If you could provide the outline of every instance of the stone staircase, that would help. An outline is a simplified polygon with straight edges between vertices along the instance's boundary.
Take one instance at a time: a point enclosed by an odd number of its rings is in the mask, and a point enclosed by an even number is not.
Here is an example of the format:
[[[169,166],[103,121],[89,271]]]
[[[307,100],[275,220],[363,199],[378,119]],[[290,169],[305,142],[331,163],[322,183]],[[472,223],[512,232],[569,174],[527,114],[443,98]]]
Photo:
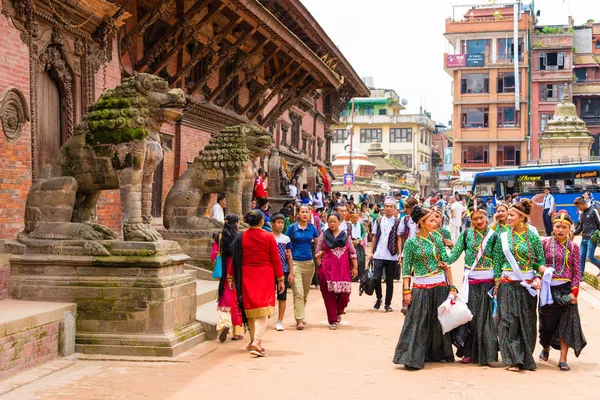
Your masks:
[[[197,306],[196,318],[202,325],[206,334],[206,340],[212,340],[217,337],[216,326],[218,319],[217,303],[218,281],[212,279],[212,271],[190,265],[186,265],[186,271],[194,277],[196,282]]]

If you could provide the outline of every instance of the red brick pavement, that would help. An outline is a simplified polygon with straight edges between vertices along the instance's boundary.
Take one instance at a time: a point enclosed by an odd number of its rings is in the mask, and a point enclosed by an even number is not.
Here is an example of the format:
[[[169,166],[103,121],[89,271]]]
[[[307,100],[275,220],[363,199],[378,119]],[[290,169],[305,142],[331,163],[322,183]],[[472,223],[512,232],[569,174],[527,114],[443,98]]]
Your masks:
[[[388,314],[372,309],[373,298],[354,293],[342,326],[336,331],[330,331],[325,322],[325,314],[320,292],[311,290],[307,310],[308,327],[303,331],[293,330],[293,315],[289,304],[284,323],[286,332],[275,332],[272,318],[264,343],[269,357],[259,359],[251,357],[244,349],[246,342],[204,343],[193,350],[198,360],[187,363],[179,363],[104,361],[77,361],[74,365],[7,394],[4,399],[191,399],[196,398],[299,399],[343,398],[348,399],[442,399],[538,398],[549,399],[600,399],[600,372],[598,361],[600,354],[600,323],[599,319],[600,299],[598,292],[582,292],[580,305],[585,333],[589,343],[578,360],[571,352],[569,360],[572,371],[565,374],[557,369],[558,353],[554,350],[548,363],[539,362],[537,372],[507,373],[500,364],[493,368],[459,364],[427,364],[423,371],[409,372],[391,362],[404,317],[397,311]],[[399,311],[401,287],[398,282],[393,306]]]

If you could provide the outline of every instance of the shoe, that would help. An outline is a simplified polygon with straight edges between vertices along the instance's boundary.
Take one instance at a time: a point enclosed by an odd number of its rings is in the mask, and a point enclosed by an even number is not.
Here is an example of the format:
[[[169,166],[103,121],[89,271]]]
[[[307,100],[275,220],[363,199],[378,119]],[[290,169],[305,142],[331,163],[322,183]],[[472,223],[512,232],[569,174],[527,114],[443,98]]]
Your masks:
[[[230,329],[230,327],[229,326],[225,326],[221,331],[218,337],[219,341],[222,343],[224,343],[226,341],[228,333],[229,333]]]
[[[275,331],[284,331],[284,327],[283,326],[282,321],[277,321],[275,329],[277,330]]]
[[[408,314],[407,313],[407,307],[403,306],[401,309],[401,313],[404,315]]]
[[[342,315],[337,315],[337,322],[338,324],[341,323],[342,319]]]
[[[462,357],[461,362],[467,364],[471,362],[471,358],[466,356],[464,357]]]
[[[336,330],[337,328],[337,323],[333,323],[335,324],[330,324],[329,329],[332,330]]]
[[[382,303],[381,299],[377,299],[377,300],[373,308],[377,310],[379,310],[381,306],[381,301]]]
[[[393,310],[391,306],[387,305],[386,305],[384,309],[385,309],[385,312],[392,312]]]

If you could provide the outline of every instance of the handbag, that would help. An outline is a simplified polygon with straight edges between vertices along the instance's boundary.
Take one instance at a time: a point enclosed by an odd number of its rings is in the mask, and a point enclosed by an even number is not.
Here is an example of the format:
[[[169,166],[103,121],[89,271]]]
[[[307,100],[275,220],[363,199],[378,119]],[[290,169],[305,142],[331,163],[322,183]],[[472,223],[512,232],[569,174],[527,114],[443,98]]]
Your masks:
[[[360,277],[359,292],[360,297],[364,292],[369,296],[373,295],[375,287],[375,281],[373,271],[373,260],[370,260],[367,267]]]
[[[213,279],[221,279],[223,270],[222,266],[221,245],[221,239],[222,235],[220,233],[219,235],[219,239],[218,250],[213,267],[212,276]]]

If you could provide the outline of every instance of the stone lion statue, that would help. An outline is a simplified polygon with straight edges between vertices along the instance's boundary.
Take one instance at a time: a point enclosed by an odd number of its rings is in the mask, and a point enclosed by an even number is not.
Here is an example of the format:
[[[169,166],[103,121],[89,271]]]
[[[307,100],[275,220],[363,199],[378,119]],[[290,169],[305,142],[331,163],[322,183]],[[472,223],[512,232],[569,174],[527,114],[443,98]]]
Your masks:
[[[179,119],[186,104],[183,92],[179,89],[169,89],[167,82],[161,78],[147,74],[139,74],[123,80],[119,86],[104,93],[99,100],[89,107],[89,111],[75,130],[75,134],[65,142],[51,162],[34,182],[28,194],[25,215],[25,228],[18,239],[82,239],[95,240],[116,238],[116,234],[107,228],[89,222],[102,190],[120,189],[123,235],[125,241],[155,241],[162,238],[149,224],[151,204],[153,175],[163,156],[159,133],[161,124]]]
[[[269,154],[273,139],[260,128],[252,125],[238,125],[222,129],[218,134],[212,136],[208,144],[195,159],[192,165],[185,171],[172,187],[165,201],[163,221],[166,229],[191,230],[199,230],[218,227],[205,215],[212,193],[225,193],[227,197],[227,207],[229,212],[241,215],[244,210],[248,210],[250,206],[254,181],[256,174],[254,162],[259,157],[263,157]]]

